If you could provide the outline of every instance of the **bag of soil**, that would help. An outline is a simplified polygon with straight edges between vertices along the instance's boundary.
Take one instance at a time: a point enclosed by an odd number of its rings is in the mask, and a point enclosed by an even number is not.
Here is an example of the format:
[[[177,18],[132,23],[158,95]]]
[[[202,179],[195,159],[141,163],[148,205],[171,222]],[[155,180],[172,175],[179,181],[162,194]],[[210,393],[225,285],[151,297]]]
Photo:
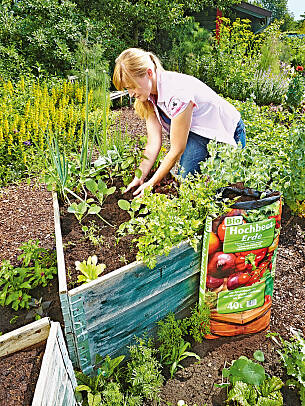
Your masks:
[[[204,302],[211,308],[210,333],[206,338],[216,338],[220,336],[232,336],[259,332],[269,327],[270,320],[276,257],[280,231],[281,213],[282,207],[281,196],[279,192],[266,192],[261,199],[262,193],[251,189],[244,189],[236,187],[228,187],[221,190],[223,197],[238,198],[228,213],[213,220],[209,216],[206,221],[203,237],[199,299],[199,304]]]

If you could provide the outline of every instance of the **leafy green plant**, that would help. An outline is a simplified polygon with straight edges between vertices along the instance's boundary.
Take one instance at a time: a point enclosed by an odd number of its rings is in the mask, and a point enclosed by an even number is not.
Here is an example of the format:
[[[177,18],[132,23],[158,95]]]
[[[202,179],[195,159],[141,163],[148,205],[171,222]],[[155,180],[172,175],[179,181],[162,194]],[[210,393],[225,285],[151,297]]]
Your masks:
[[[303,335],[299,331],[292,329],[292,336],[289,340],[285,340],[279,336],[281,343],[281,349],[277,351],[280,355],[283,363],[289,376],[292,376],[292,379],[288,380],[286,384],[294,386],[299,390],[301,405],[304,406],[305,404],[305,340]]]
[[[289,85],[286,95],[286,101],[287,105],[292,109],[295,109],[299,107],[304,100],[305,98],[305,79],[301,74],[297,72],[290,82]]]
[[[283,383],[280,378],[274,376],[272,377],[266,377],[265,370],[260,364],[256,363],[242,355],[239,359],[235,360],[229,368],[224,368],[222,372],[223,377],[228,378],[230,383],[231,384],[224,384],[231,387],[228,393],[227,403],[233,402],[238,405],[244,406],[259,405],[279,406],[283,405],[283,399],[280,390],[283,385]],[[255,358],[263,359],[262,352],[260,351],[255,353]]]
[[[116,189],[114,186],[109,188],[107,186],[105,182],[104,183],[102,179],[99,179],[97,183],[94,179],[87,179],[85,182],[86,188],[97,198],[101,205],[102,205],[106,197],[114,193]]]
[[[196,353],[189,351],[186,350],[192,346],[189,342],[186,342],[182,339],[180,342],[179,347],[173,347],[172,350],[171,354],[166,354],[166,355],[163,359],[164,364],[170,366],[170,374],[171,378],[172,378],[179,368],[184,368],[180,363],[182,362],[181,361],[188,357],[194,357],[198,360],[200,360],[200,358]]]
[[[115,382],[115,374],[120,364],[125,357],[122,356],[112,359],[108,356],[104,359],[96,355],[96,366],[97,374],[91,377],[81,372],[77,371],[75,372],[78,384],[76,388],[76,392],[81,392],[83,396],[84,404],[90,406],[108,405],[110,406],[115,404],[110,402],[112,401],[111,396],[115,399],[120,402],[123,400],[123,396],[120,392],[120,388],[117,382]],[[118,406],[123,403],[117,403]]]
[[[142,206],[138,213],[135,213],[136,206],[126,204],[127,210],[131,211],[131,219],[127,222],[119,226],[118,235],[135,234],[140,236],[134,239],[138,249],[137,260],[143,261],[150,269],[154,268],[157,255],[168,255],[173,247],[184,240],[188,239],[195,250],[200,242],[205,218],[208,213],[217,216],[226,206],[225,202],[216,201],[215,198],[218,188],[224,185],[223,181],[218,178],[216,182],[210,181],[204,176],[197,175],[194,177],[191,176],[180,184],[178,191],[178,197],[168,196],[164,194],[155,193],[145,190],[144,195],[140,200]]]
[[[79,275],[77,281],[80,282],[87,283],[92,281],[99,277],[99,275],[103,272],[107,265],[103,264],[98,264],[97,266],[98,259],[96,255],[93,255],[88,257],[87,261],[85,260],[81,262],[79,261],[75,261],[76,269],[80,271],[83,275]]]
[[[130,385],[130,393],[135,396],[140,396],[145,399],[158,401],[159,397],[159,393],[163,380],[161,373],[161,365],[155,356],[156,351],[151,346],[151,342],[141,338],[137,338],[137,345],[133,345],[129,347],[130,355],[130,360],[127,365],[126,380]]]
[[[0,266],[0,287],[1,291],[0,296],[0,306],[10,305],[15,310],[22,308],[29,309],[31,299],[30,290],[38,286],[47,286],[49,281],[57,271],[55,264],[55,259],[53,254],[50,255],[47,250],[41,248],[38,241],[29,240],[29,241],[20,246],[20,248],[23,252],[19,255],[18,259],[22,261],[21,266],[15,268],[8,260],[4,260]]]
[[[191,315],[185,319],[185,323],[187,326],[188,334],[190,334],[196,342],[202,342],[204,336],[210,333],[210,308],[204,303],[199,306],[199,303],[193,308],[191,310]]]
[[[102,374],[105,380],[109,380],[113,377],[115,372],[124,359],[126,357],[124,356],[119,356],[113,359],[111,359],[108,355],[104,358],[97,354],[95,360],[95,369],[97,369],[98,374]]]
[[[189,324],[193,324],[186,318],[178,321],[173,313],[169,313],[164,320],[157,322],[158,326],[157,335],[159,343],[159,351],[162,364],[169,366],[170,374],[172,378],[179,368],[183,368],[180,362],[187,357],[194,357],[200,361],[200,357],[196,354],[186,350],[190,347],[190,343],[184,340],[183,336],[187,335],[187,328]],[[194,329],[194,324],[192,326]],[[194,315],[193,320],[194,322]]]

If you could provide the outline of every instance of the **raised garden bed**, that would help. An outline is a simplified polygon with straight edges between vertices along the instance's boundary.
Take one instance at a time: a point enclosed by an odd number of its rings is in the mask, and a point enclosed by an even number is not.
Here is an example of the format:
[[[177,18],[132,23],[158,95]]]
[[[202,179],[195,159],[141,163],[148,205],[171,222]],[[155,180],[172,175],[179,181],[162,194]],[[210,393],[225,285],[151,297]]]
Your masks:
[[[76,405],[76,400],[74,396],[74,390],[76,386],[76,381],[72,365],[68,355],[59,322],[52,322],[47,318],[42,319],[15,330],[0,337],[0,353],[1,361],[0,374],[1,380],[0,399],[0,403],[4,405],[26,405],[39,406],[44,405],[49,406],[60,405],[71,406]]]
[[[59,208],[57,198],[54,194],[54,211],[59,280],[59,292],[65,324],[65,333],[72,362],[86,372],[90,372],[94,364],[95,354],[115,356],[126,352],[127,345],[131,344],[134,336],[140,336],[145,330],[149,333],[153,331],[156,322],[171,312],[183,314],[198,300],[199,269],[199,255],[185,242],[174,248],[167,257],[163,256],[158,259],[157,266],[152,270],[148,269],[143,263],[136,261],[112,271],[94,281],[69,290],[67,283],[64,252],[62,241]],[[71,245],[71,233],[75,234],[75,229],[70,225],[71,232],[66,239],[66,245]],[[76,256],[72,260],[83,260],[88,258]],[[91,247],[90,255],[94,255],[97,248]],[[98,252],[99,262],[105,262]],[[108,252],[110,262],[112,262],[111,252]],[[99,252],[105,250],[103,244]],[[113,242],[117,236],[112,235]],[[70,261],[72,268],[75,263]],[[66,217],[63,222],[68,222]]]

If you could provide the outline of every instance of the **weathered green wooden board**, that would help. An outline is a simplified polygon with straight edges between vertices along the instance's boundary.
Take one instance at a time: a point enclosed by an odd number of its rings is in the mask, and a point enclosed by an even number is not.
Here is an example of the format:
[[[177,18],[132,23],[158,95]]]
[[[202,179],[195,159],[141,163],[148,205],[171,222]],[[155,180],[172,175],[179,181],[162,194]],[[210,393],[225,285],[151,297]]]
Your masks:
[[[141,263],[135,262],[70,291],[60,291],[61,300],[66,328],[65,332],[69,338],[68,347],[72,362],[86,372],[91,372],[96,354],[115,356],[119,354],[126,353],[128,345],[132,344],[134,336],[140,336],[145,332],[152,333],[156,326],[156,322],[166,316],[169,312],[180,313],[186,312],[198,299],[199,275],[199,255],[185,242],[174,248],[167,257],[163,256],[158,259],[156,266],[152,271]],[[59,279],[65,278],[65,272],[63,264],[63,249],[57,244],[57,255],[61,257],[61,269],[59,269]],[[60,224],[55,225],[55,230],[60,230]],[[60,217],[54,214],[55,220]]]

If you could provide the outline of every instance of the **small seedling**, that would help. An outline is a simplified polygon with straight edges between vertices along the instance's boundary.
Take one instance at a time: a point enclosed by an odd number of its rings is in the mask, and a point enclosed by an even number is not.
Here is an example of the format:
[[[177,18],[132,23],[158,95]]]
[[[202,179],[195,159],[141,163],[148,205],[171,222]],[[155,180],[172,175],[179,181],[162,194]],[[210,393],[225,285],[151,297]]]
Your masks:
[[[98,259],[96,255],[92,256],[89,256],[87,260],[81,261],[83,262],[77,261],[75,263],[77,271],[78,269],[82,274],[83,275],[79,275],[77,281],[80,282],[89,282],[98,278],[101,273],[103,272],[106,267],[106,265],[105,264],[101,264],[97,265],[97,263]]]

